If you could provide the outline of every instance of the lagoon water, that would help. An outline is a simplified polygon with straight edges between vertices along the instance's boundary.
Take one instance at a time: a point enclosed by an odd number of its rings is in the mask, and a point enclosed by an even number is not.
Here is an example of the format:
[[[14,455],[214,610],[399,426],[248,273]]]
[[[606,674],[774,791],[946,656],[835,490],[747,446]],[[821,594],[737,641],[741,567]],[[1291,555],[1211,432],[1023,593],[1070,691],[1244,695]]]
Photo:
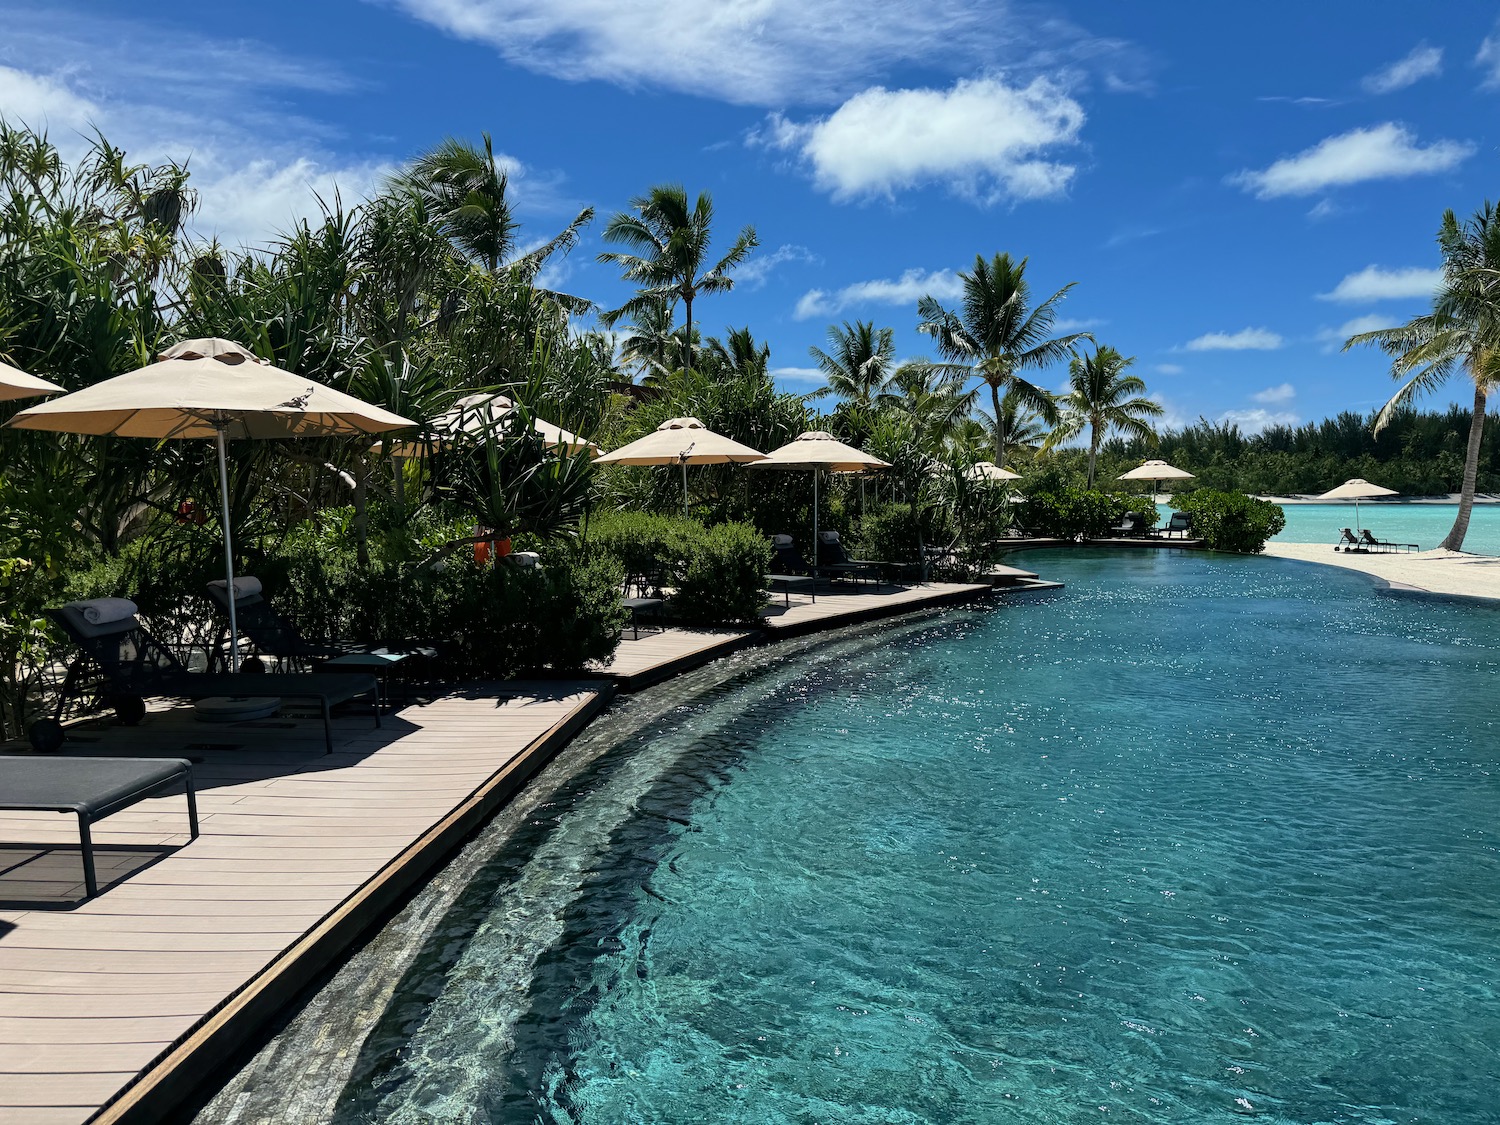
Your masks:
[[[1360,504],[1360,525],[1370,528],[1378,538],[1387,541],[1418,544],[1423,551],[1436,548],[1451,528],[1457,512],[1457,504],[1437,504],[1383,502]],[[1337,543],[1341,528],[1355,526],[1355,512],[1352,504],[1287,504],[1282,506],[1286,517],[1286,527],[1275,540],[1296,543]],[[1464,546],[1466,552],[1500,556],[1500,504],[1477,504],[1472,509],[1471,520]]]
[[[417,961],[343,1100],[340,1122],[819,1123],[1082,1122],[1495,1123],[1500,968],[1500,749],[1493,703],[1500,666],[1500,612],[1378,595],[1363,577],[1271,559],[1084,551],[1028,554],[1025,565],[1069,584],[1060,594],[903,625],[733,678],[593,763],[484,874]]]

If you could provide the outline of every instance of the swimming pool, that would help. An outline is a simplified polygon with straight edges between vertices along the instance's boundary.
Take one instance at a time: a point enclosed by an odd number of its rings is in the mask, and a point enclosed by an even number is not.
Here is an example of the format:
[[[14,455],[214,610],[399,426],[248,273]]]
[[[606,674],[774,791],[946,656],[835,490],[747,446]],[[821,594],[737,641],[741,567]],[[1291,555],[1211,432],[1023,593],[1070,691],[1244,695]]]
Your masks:
[[[334,1118],[341,1122],[1228,1122],[1249,1115],[1291,1122],[1493,1121],[1500,885],[1494,826],[1500,764],[1491,705],[1500,659],[1500,616],[1481,608],[1377,596],[1361,576],[1275,560],[1160,552],[1078,552],[1029,554],[1026,565],[1070,585],[1041,601],[945,613],[732,677],[595,760],[527,820],[435,929],[368,1044]]]

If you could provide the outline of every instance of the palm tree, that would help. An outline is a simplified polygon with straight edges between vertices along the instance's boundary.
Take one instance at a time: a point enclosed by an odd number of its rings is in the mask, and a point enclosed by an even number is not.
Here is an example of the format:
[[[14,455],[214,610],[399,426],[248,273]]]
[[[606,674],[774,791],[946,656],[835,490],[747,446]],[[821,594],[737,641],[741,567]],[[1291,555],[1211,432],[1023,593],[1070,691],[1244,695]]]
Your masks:
[[[1134,361],[1134,357],[1125,358],[1113,347],[1099,346],[1092,356],[1075,356],[1069,364],[1070,391],[1058,399],[1059,420],[1043,447],[1047,451],[1080,435],[1086,427],[1089,431],[1089,453],[1087,471],[1087,487],[1093,488],[1098,450],[1110,431],[1115,430],[1155,446],[1156,434],[1148,419],[1163,416],[1164,410],[1159,404],[1145,397],[1146,385],[1140,378],[1124,372]]]
[[[770,353],[770,345],[756,342],[748,326],[741,329],[730,329],[726,341],[715,337],[709,338],[705,360],[710,369],[716,369],[737,377],[750,377],[763,379],[768,377]]]
[[[895,350],[892,328],[876,329],[873,322],[858,321],[851,325],[847,320],[842,326],[830,326],[827,335],[832,350],[831,354],[815,346],[808,349],[827,379],[827,385],[805,397],[813,399],[835,394],[846,400],[867,405],[882,390],[892,374]]]
[[[644,381],[649,383],[666,375],[682,366],[681,360],[684,352],[684,340],[681,329],[674,330],[671,304],[665,298],[643,304],[635,310],[627,333],[619,341],[621,363],[635,365],[640,371]]]
[[[1066,357],[1076,342],[1093,337],[1086,331],[1049,339],[1058,304],[1075,283],[1069,283],[1035,308],[1030,308],[1030,291],[1024,275],[1028,260],[1013,261],[1008,253],[1000,253],[987,262],[980,254],[971,273],[960,273],[964,291],[962,315],[947,310],[929,294],[919,301],[920,330],[934,337],[939,353],[990,387],[995,425],[995,464],[1004,465],[1007,442],[1001,400],[1007,394],[1014,395],[1021,405],[1036,412],[1050,425],[1055,424],[1058,414],[1051,394],[1023,377],[1021,372],[1040,368]]]
[[[636,297],[602,316],[606,324],[612,325],[625,316],[639,316],[642,309],[663,299],[673,305],[680,299],[685,308],[688,369],[692,366],[693,302],[699,293],[729,292],[734,283],[728,272],[741,263],[759,243],[753,226],[745,226],[728,252],[706,271],[713,218],[713,204],[708,192],[701,193],[690,207],[685,189],[679,184],[653,186],[648,195],[630,201],[635,213],[619,212],[609,221],[603,236],[606,241],[622,244],[631,251],[608,251],[597,256],[600,262],[618,265],[625,279],[641,287]]]
[[[1474,384],[1474,397],[1459,508],[1453,527],[1440,546],[1448,550],[1461,551],[1470,521],[1488,394],[1500,381],[1500,210],[1487,201],[1467,222],[1461,224],[1452,209],[1445,212],[1437,238],[1443,258],[1442,281],[1431,311],[1401,326],[1352,335],[1343,347],[1374,343],[1392,357],[1392,378],[1407,379],[1378,413],[1373,430],[1378,433],[1419,394],[1438,387],[1461,366]]]
[[[594,208],[586,206],[564,230],[538,248],[515,257],[517,228],[509,193],[507,173],[496,163],[491,136],[484,132],[482,149],[452,137],[419,159],[400,179],[423,200],[457,249],[495,274],[503,264],[520,271],[530,282],[550,256],[560,250],[567,251],[575,245],[581,228],[594,218]]]

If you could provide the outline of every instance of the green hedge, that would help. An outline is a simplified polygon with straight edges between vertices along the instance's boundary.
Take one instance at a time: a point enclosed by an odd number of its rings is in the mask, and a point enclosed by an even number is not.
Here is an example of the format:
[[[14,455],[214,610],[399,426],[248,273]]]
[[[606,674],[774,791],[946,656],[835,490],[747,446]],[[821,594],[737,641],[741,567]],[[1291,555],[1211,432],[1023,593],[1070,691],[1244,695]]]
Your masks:
[[[1128,512],[1136,512],[1145,515],[1149,527],[1156,523],[1158,515],[1154,504],[1140,497],[1069,487],[1053,491],[1035,493],[1019,506],[1018,521],[1037,536],[1066,539],[1108,537],[1111,527],[1118,526]]]
[[[626,573],[637,575],[660,574],[663,582],[676,588],[668,607],[675,620],[707,625],[755,623],[767,603],[766,587],[772,554],[767,537],[748,523],[730,522],[708,527],[693,519],[644,513],[623,512],[595,515],[587,528],[588,547],[616,559]]]
[[[1285,516],[1280,506],[1239,493],[1200,489],[1176,498],[1175,508],[1190,515],[1192,536],[1203,539],[1210,549],[1247,553],[1262,552],[1267,541],[1285,527]]]

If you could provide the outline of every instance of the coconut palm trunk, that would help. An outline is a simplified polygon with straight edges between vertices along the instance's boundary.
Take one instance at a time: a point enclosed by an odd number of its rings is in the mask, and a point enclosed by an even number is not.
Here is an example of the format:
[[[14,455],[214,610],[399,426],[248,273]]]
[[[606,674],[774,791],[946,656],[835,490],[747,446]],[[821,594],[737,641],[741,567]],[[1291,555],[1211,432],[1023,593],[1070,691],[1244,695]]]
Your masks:
[[[1483,434],[1487,401],[1487,394],[1483,384],[1476,381],[1474,401],[1458,512],[1453,527],[1440,545],[1441,549],[1456,551],[1461,551],[1468,529],[1477,482],[1477,469]]]
[[[1097,454],[1100,442],[1100,421],[1096,418],[1091,421],[1089,455],[1087,467],[1087,479],[1086,484],[1087,488],[1092,489],[1094,484],[1095,478]]]
[[[1002,407],[1000,386],[992,381],[989,385],[991,392],[995,423],[995,457],[994,464],[1002,468],[1005,466],[1006,442],[1005,417]]]

